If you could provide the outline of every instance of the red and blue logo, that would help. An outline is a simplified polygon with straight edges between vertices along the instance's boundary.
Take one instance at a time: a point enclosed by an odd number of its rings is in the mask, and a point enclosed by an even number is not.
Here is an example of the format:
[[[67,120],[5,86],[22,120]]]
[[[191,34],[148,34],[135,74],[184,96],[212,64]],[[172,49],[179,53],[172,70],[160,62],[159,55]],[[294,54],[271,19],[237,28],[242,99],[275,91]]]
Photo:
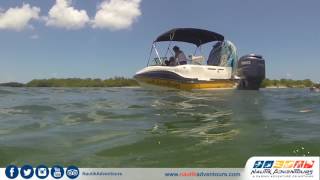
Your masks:
[[[277,161],[271,160],[265,160],[267,161],[262,160],[258,160],[254,162],[253,168],[275,168],[279,169],[284,168],[288,169],[293,168],[302,168],[309,169],[314,167],[315,161],[313,160],[275,160]]]

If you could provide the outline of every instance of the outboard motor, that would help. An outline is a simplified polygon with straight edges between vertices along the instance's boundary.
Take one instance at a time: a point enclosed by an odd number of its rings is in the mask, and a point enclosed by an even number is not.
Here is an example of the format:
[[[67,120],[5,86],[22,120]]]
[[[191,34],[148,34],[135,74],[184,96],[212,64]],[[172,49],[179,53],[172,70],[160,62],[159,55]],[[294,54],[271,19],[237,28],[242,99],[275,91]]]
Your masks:
[[[265,78],[265,61],[261,55],[251,54],[243,56],[239,59],[238,64],[237,74],[240,78],[240,81],[238,87],[239,89],[248,90],[257,90],[259,89],[262,82]]]

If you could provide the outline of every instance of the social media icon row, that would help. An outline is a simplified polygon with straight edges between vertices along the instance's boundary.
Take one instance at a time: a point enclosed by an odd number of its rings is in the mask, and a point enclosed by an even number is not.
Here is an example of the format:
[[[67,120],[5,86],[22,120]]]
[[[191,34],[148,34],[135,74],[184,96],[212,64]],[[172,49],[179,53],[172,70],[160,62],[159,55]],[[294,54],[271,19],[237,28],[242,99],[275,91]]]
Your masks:
[[[20,174],[22,178],[26,179],[30,179],[34,174],[40,179],[44,179],[48,177],[50,172],[49,173],[49,168],[43,165],[39,165],[34,171],[33,167],[30,165],[25,165],[20,168]],[[18,177],[19,175],[19,169],[17,166],[13,165],[9,165],[8,167],[7,165],[5,172],[6,176],[10,179],[14,179]],[[58,179],[62,178],[64,174],[64,168],[60,166],[56,165],[51,168],[51,176],[56,179]],[[66,176],[71,179],[76,179],[79,175],[79,169],[75,166],[69,166],[66,170]]]

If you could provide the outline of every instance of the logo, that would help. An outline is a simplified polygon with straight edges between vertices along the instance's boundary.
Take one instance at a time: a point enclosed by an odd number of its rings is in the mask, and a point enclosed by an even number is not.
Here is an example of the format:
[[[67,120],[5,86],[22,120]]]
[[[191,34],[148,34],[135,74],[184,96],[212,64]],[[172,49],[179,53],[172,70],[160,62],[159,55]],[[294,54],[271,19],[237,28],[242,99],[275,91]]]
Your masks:
[[[52,167],[51,170],[51,176],[56,179],[58,179],[62,178],[64,174],[64,169],[60,166],[56,165]]]
[[[43,165],[39,165],[36,169],[36,176],[41,179],[45,179],[49,174],[49,171],[47,167]]]
[[[271,168],[273,166],[274,162],[275,161],[266,161],[263,166],[263,168]]]
[[[303,168],[308,169],[313,168],[314,162],[316,161],[312,160],[308,161],[309,160],[286,160],[268,161],[262,161],[258,160],[260,161],[255,161],[253,168],[276,168],[280,169],[297,168]]]
[[[73,166],[69,166],[66,171],[66,175],[71,179],[74,179],[78,177],[79,175],[79,169],[77,167]]]
[[[264,163],[264,161],[256,161],[253,167],[254,168],[262,168],[262,167]]]
[[[14,179],[15,178],[19,175],[19,171],[17,166],[12,165],[8,165],[10,166],[7,166],[5,172],[6,176],[10,179]]]
[[[300,179],[307,180],[305,179],[314,180],[319,180],[319,157],[301,157],[295,156],[293,157],[253,157],[248,160],[246,165],[245,172],[249,180],[258,179],[262,180],[269,179],[279,179],[283,178],[290,179],[296,179],[294,180]]]
[[[21,176],[26,179],[29,179],[33,176],[34,172],[33,167],[29,165],[23,165],[25,166],[21,167],[20,172]]]

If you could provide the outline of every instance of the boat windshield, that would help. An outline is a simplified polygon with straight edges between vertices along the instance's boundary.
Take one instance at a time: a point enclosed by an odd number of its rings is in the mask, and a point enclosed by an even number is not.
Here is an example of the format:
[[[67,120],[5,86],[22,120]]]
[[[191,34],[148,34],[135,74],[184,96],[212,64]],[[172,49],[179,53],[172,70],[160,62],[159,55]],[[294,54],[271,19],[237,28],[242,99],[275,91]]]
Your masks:
[[[189,53],[191,49],[183,46],[183,52],[186,58],[186,64],[203,65],[219,66],[230,67],[235,67],[237,64],[237,50],[235,46],[232,42],[226,40],[224,41],[217,41],[210,49],[210,45],[203,53],[202,46],[196,47],[194,53],[190,55]],[[167,48],[160,48],[165,50],[159,51],[159,47],[154,43],[151,49],[150,55],[148,63],[148,66],[173,66],[180,65],[179,61],[172,50],[172,44],[171,41]]]

